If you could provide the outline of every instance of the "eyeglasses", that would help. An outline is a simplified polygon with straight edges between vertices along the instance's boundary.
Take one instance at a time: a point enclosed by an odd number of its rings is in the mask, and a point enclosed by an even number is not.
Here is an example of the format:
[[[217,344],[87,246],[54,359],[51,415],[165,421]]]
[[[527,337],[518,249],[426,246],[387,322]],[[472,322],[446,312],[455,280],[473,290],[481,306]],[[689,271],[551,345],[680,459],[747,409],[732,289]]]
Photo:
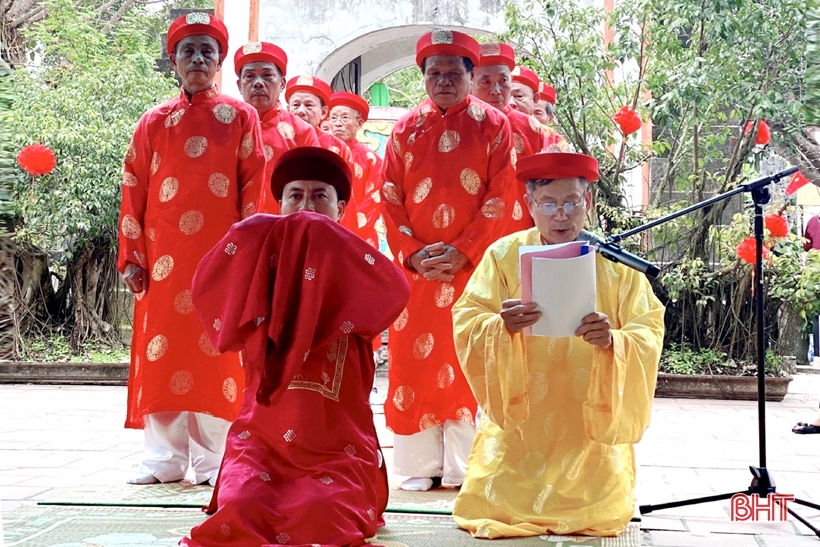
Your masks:
[[[570,216],[574,214],[576,210],[581,211],[585,209],[586,205],[586,200],[579,202],[568,202],[560,205],[555,203],[538,203],[534,205],[543,215],[550,216],[556,215],[559,209],[562,209],[566,216]]]
[[[354,120],[355,119],[351,117],[347,115],[343,115],[341,116],[330,116],[328,119],[329,122],[334,123],[338,121],[342,122],[343,123],[348,123]],[[359,119],[357,118],[356,118],[357,121]]]

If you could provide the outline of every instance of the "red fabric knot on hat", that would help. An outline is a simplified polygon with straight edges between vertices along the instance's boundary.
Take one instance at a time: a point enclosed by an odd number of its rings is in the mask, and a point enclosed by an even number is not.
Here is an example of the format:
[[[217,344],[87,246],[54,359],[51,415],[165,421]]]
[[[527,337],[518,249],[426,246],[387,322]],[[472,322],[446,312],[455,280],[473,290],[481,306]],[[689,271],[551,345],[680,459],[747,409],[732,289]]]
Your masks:
[[[283,49],[269,42],[252,42],[243,46],[237,50],[234,56],[234,65],[237,76],[239,77],[242,67],[251,62],[269,62],[274,64],[280,71],[282,76],[286,76],[288,57]]]
[[[536,154],[518,159],[516,178],[522,182],[537,179],[545,179],[582,178],[591,183],[599,179],[598,161],[591,156],[575,153],[556,152]]]
[[[480,58],[478,66],[505,65],[512,71],[515,67],[515,51],[512,46],[504,43],[488,43],[480,45]]]
[[[166,48],[169,55],[173,53],[176,44],[184,38],[195,35],[205,35],[216,39],[220,46],[223,54],[227,54],[228,50],[228,30],[224,23],[218,17],[201,12],[194,12],[179,17],[171,23],[167,35]]]
[[[523,84],[532,89],[534,93],[539,92],[540,80],[536,73],[527,67],[517,66],[512,70],[512,81]]]
[[[539,87],[538,91],[541,99],[551,103],[554,105],[556,102],[556,89],[548,84],[542,82]]]
[[[478,65],[480,57],[480,47],[477,41],[467,34],[458,31],[443,29],[437,29],[423,35],[418,41],[416,45],[416,63],[420,67],[424,59],[433,55],[451,55],[469,58],[474,65]]]
[[[347,201],[350,197],[351,189],[351,172],[346,162],[337,154],[324,148],[306,146],[292,149],[280,155],[274,163],[270,181],[272,193],[277,199],[281,199],[284,188],[288,183],[298,180],[316,180],[332,185],[336,189],[339,200]]]
[[[347,92],[337,92],[332,94],[328,105],[331,109],[335,106],[346,106],[358,112],[364,121],[367,121],[369,114],[369,105],[363,98],[355,94]]]
[[[330,86],[322,80],[314,76],[301,75],[290,79],[287,83],[285,89],[285,98],[287,102],[293,94],[299,92],[303,92],[315,95],[321,99],[325,106],[329,104],[332,93]]]

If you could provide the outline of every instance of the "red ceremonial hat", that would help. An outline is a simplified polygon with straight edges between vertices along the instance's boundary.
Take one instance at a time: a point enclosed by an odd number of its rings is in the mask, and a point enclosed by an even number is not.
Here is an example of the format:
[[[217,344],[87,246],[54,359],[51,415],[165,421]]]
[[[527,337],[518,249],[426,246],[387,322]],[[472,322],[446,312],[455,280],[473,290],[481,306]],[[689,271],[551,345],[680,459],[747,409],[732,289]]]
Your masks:
[[[237,76],[239,77],[242,67],[249,63],[258,61],[271,62],[280,70],[282,76],[286,76],[287,64],[287,56],[284,50],[274,44],[267,42],[252,42],[243,46],[237,50],[234,56],[234,65]]]
[[[598,163],[595,158],[583,154],[559,152],[547,152],[524,157],[518,159],[516,176],[519,181],[524,182],[535,179],[556,179],[580,177],[591,183],[599,179]]]
[[[317,77],[301,75],[293,78],[288,81],[285,88],[285,100],[288,101],[293,94],[299,92],[305,92],[315,95],[321,99],[325,106],[329,104],[332,93],[330,86],[325,82]]]
[[[516,66],[512,72],[512,78],[513,82],[518,82],[528,86],[535,92],[539,92],[540,80],[535,72],[528,68],[520,66]]]
[[[510,45],[503,43],[486,43],[480,45],[480,58],[478,66],[505,65],[512,71],[515,67],[515,51]]]
[[[206,35],[212,37],[217,40],[221,47],[223,54],[227,55],[228,51],[228,31],[224,23],[218,17],[201,12],[194,12],[178,17],[168,28],[166,48],[169,55],[173,53],[175,45],[181,40],[186,37],[194,35]]]
[[[351,172],[345,161],[335,152],[319,147],[295,147],[280,155],[274,164],[270,182],[272,193],[277,199],[281,199],[284,188],[288,183],[297,180],[317,180],[332,185],[336,189],[339,200],[348,201],[351,191]]]
[[[355,94],[347,92],[337,92],[332,94],[328,105],[331,109],[335,106],[346,106],[358,112],[362,116],[363,121],[367,121],[369,113],[369,104],[362,98]]]
[[[442,29],[436,29],[423,35],[418,41],[416,45],[416,63],[420,67],[424,59],[432,55],[452,55],[469,58],[474,65],[478,65],[481,54],[480,47],[477,41],[467,34],[457,31]]]
[[[539,89],[539,94],[541,99],[551,103],[554,105],[556,102],[556,90],[551,86],[545,83],[541,83]]]

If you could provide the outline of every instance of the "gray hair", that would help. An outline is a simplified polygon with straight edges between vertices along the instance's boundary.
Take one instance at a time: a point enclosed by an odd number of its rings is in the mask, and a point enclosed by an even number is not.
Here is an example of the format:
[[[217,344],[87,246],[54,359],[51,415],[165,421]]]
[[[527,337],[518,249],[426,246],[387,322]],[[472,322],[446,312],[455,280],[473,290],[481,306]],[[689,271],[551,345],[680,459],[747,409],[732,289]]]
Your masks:
[[[526,185],[526,189],[528,194],[532,195],[536,189],[542,186],[547,185],[557,179],[549,179],[541,178],[539,179],[531,179],[527,180]],[[590,187],[589,182],[585,178],[581,177],[575,177],[583,183],[584,187],[584,194],[588,191]]]

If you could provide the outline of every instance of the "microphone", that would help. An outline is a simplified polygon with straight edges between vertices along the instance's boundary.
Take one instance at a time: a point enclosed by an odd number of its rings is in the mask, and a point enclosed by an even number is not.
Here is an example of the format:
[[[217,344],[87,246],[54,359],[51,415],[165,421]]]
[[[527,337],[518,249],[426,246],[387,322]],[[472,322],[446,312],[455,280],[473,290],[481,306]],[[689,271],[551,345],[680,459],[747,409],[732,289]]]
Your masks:
[[[591,232],[584,230],[580,230],[579,240],[583,240],[589,242],[603,256],[609,260],[617,263],[621,263],[642,273],[650,277],[655,278],[659,275],[660,271],[659,267],[641,258],[622,249],[619,245],[610,242]]]

